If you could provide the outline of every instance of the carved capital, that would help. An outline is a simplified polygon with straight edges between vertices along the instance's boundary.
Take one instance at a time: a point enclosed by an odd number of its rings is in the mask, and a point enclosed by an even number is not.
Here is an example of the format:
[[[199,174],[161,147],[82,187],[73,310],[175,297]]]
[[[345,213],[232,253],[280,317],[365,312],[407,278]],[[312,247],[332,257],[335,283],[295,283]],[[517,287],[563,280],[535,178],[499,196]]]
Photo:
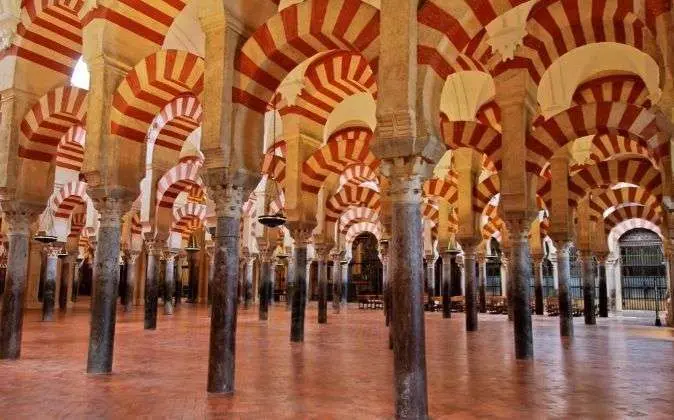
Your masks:
[[[140,251],[136,251],[132,250],[131,251],[127,250],[126,253],[126,257],[128,264],[132,266],[136,263],[138,258],[140,255]]]
[[[238,177],[236,173],[232,174],[227,168],[217,168],[215,169],[210,169],[206,172],[205,181],[210,197],[215,203],[215,212],[217,217],[226,217],[239,218],[241,215],[244,201],[249,195],[252,188],[245,180]]]
[[[44,209],[44,206],[24,203],[11,200],[4,200],[0,203],[3,211],[3,222],[5,222],[7,226],[7,233],[9,236],[17,234],[22,235],[30,235],[30,225],[35,222]]]
[[[289,222],[287,225],[293,239],[294,239],[296,246],[301,245],[305,246],[311,239],[314,226],[311,224],[303,222]]]

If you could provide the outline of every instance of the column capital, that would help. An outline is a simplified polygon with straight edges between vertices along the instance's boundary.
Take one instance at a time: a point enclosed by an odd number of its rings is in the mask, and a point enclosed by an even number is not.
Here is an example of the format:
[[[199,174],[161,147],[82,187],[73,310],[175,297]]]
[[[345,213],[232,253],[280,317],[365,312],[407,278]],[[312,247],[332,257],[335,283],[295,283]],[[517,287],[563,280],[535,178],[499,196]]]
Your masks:
[[[536,216],[536,213],[531,211],[510,211],[505,213],[503,218],[508,230],[512,242],[517,239],[522,240],[528,240],[528,236],[531,228],[531,225]]]
[[[531,257],[535,264],[537,265],[541,264],[544,258],[545,257],[543,253],[539,252],[536,252],[531,254]]]
[[[95,188],[89,188],[88,192],[93,201],[94,205],[100,216],[100,227],[117,227],[121,226],[123,216],[131,207],[133,201],[131,192],[121,187],[99,187]]]
[[[228,168],[210,168],[205,171],[204,180],[211,198],[215,203],[215,212],[217,217],[228,217],[237,218],[241,216],[244,201],[257,184],[255,177],[244,171],[232,171]]]
[[[314,248],[318,262],[326,262],[330,255],[332,249],[332,245],[331,245],[326,242],[322,242],[314,239]]]
[[[30,235],[30,227],[37,219],[44,209],[43,205],[34,204],[19,202],[12,200],[2,200],[0,202],[3,212],[3,221],[7,226],[7,235],[19,234]]]
[[[163,258],[168,262],[174,262],[175,258],[179,255],[180,251],[179,249],[171,248],[165,248],[162,250]]]
[[[63,247],[63,243],[57,242],[53,242],[55,243],[46,244],[43,248],[48,258],[58,258],[60,252]]]
[[[315,224],[306,222],[298,221],[292,221],[287,223],[288,230],[290,231],[291,236],[294,240],[296,245],[306,245],[311,239]]]
[[[147,254],[154,257],[160,257],[162,253],[162,246],[158,243],[153,240],[148,240],[146,239],[145,243]]]
[[[141,252],[136,250],[127,250],[125,253],[127,260],[127,261],[129,265],[134,265],[139,257]]]

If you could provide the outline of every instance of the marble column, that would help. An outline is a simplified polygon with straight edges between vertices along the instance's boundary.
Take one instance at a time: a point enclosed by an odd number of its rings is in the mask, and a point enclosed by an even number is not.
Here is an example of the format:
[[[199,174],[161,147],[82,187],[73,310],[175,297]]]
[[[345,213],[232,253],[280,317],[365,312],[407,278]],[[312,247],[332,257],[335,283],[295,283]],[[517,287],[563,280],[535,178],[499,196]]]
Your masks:
[[[341,305],[345,307],[348,303],[349,279],[349,260],[342,260],[340,266],[341,264],[341,280],[342,286],[341,301]]]
[[[56,296],[56,280],[58,269],[58,255],[63,244],[55,244],[53,245],[46,245],[45,249],[47,257],[46,262],[44,283],[43,296],[42,317],[42,321],[53,321]]]
[[[543,281],[542,274],[542,267],[543,255],[535,254],[533,257],[534,283],[535,297],[535,313],[538,315],[544,315]]]
[[[188,294],[187,303],[197,303],[199,294],[198,288],[199,278],[199,255],[198,251],[192,251],[188,251],[188,262],[189,266],[188,271]]]
[[[79,292],[80,282],[81,270],[84,263],[84,259],[79,257],[75,261],[75,265],[74,269],[72,287],[71,300],[73,303],[77,302]]]
[[[464,253],[465,281],[465,287],[464,291],[465,297],[465,313],[466,331],[478,331],[478,310],[477,287],[477,279],[475,269],[476,265],[477,241],[463,241],[462,245]]]
[[[138,251],[127,251],[126,256],[127,265],[126,278],[126,304],[124,308],[125,312],[132,312],[134,304],[134,294],[136,279],[137,266],[137,262],[140,252]]]
[[[261,250],[260,254],[261,264],[261,279],[259,291],[260,296],[259,313],[259,320],[268,320],[269,314],[269,307],[273,297],[273,281],[275,273],[274,271],[273,256],[274,247],[270,247],[267,249]]]
[[[504,292],[506,297],[507,311],[508,320],[511,321],[513,320],[512,286],[513,273],[512,266],[513,268],[512,248],[504,248],[502,256],[502,260],[504,268],[505,276],[505,288]]]
[[[177,309],[182,302],[182,298],[183,284],[182,280],[183,260],[183,251],[180,251],[178,255],[174,264],[174,277],[175,281],[174,304],[174,308]]]
[[[456,251],[445,251],[442,255],[442,294],[443,318],[451,318],[451,286],[452,270],[453,260],[456,254]]]
[[[332,269],[333,289],[333,310],[336,314],[340,313],[343,287],[342,288],[341,268],[340,264],[341,258],[341,253],[335,253],[331,255],[333,263]]]
[[[66,312],[68,304],[68,296],[72,293],[73,277],[76,266],[76,259],[78,255],[78,251],[70,251],[62,260],[61,277],[61,281],[59,297],[59,308],[61,312]]]
[[[161,248],[151,240],[146,240],[147,248],[147,259],[145,285],[144,329],[149,330],[155,330],[157,325],[158,290],[158,283],[161,266],[160,262]]]
[[[425,259],[426,261],[426,282],[427,300],[430,306],[433,304],[433,300],[435,293],[435,256],[432,254],[428,254]]]
[[[3,303],[0,314],[0,359],[19,359],[21,351],[24,297],[28,270],[28,258],[30,226],[40,212],[39,208],[27,208],[16,206],[3,202],[3,225],[7,225],[7,236],[9,240],[7,255],[7,266],[5,286],[3,297]]]
[[[5,283],[7,267],[6,254],[1,257],[0,258],[0,302],[5,289]]]
[[[175,269],[176,257],[178,254],[178,250],[167,250],[164,252],[165,268],[165,275],[164,282],[165,286],[164,303],[164,313],[171,316],[174,312],[174,299],[176,283],[175,276]]]
[[[593,264],[593,256],[591,251],[587,250],[581,250],[580,255],[582,266],[582,279],[584,308],[584,320],[586,325],[596,325],[595,302],[595,272]]]
[[[306,302],[308,303],[310,302],[312,298],[311,279],[311,268],[313,261],[312,259],[307,259],[305,275],[305,288],[306,292],[305,294]]]
[[[483,253],[479,253],[477,258],[478,262],[478,274],[479,272],[478,281],[479,308],[479,313],[486,313],[486,257]]]
[[[87,372],[96,374],[111,373],[113,360],[114,343],[118,287],[120,274],[119,257],[121,241],[122,215],[127,211],[130,203],[125,200],[115,198],[108,192],[102,192],[96,191],[96,195],[101,198],[95,199],[96,206],[100,216],[100,221],[95,259],[96,263],[95,274],[95,294],[92,302],[90,334],[87,367]]]
[[[517,213],[513,216],[506,214],[506,223],[513,242],[511,268],[510,286],[515,340],[515,354],[517,359],[530,359],[534,357],[532,320],[529,299],[529,278],[531,278],[531,260],[528,241],[530,221],[522,215]]]
[[[383,291],[384,309],[385,325],[390,327],[391,305],[392,305],[391,298],[391,280],[389,276],[390,267],[389,240],[385,238],[385,240],[380,241],[379,251],[380,249],[380,259],[382,263]]]
[[[598,263],[599,279],[599,316],[604,318],[608,317],[608,312],[609,302],[608,295],[607,274],[606,265],[607,255],[598,255],[597,258]]]
[[[569,290],[570,272],[570,251],[573,244],[568,240],[563,240],[559,241],[555,241],[555,246],[557,250],[558,296],[560,331],[561,336],[565,337],[569,337],[574,335],[571,295]]]
[[[216,172],[208,174],[210,183],[209,193],[215,202],[216,222],[215,242],[214,269],[211,292],[212,300],[211,326],[209,347],[208,380],[207,391],[213,393],[234,393],[237,307],[238,306],[237,291],[239,272],[240,243],[239,245],[241,212],[244,197],[248,196],[241,187],[229,184],[222,185],[223,174]]]
[[[422,223],[420,210],[421,196],[423,190],[421,178],[414,175],[410,177],[400,176],[391,176],[392,235],[390,246],[391,260],[389,277],[391,281],[392,297],[391,329],[394,358],[394,381],[396,401],[396,417],[401,418],[426,418],[428,411],[425,347],[425,325],[422,301],[424,292],[423,273],[419,268],[423,263]]]
[[[290,338],[291,342],[304,342],[304,329],[305,313],[307,298],[307,241],[310,239],[311,229],[299,227],[291,227],[291,234],[296,243],[293,251],[294,267],[294,277],[288,279],[292,289],[292,296],[288,296],[291,303],[291,325]]]
[[[245,264],[244,272],[245,272],[243,285],[244,289],[243,291],[244,295],[244,308],[248,310],[253,303],[254,293],[253,286],[254,266],[256,258],[256,254],[251,254],[249,258],[246,259]]]
[[[315,246],[317,256],[318,270],[318,323],[323,324],[327,323],[328,313],[328,265],[327,263],[329,251],[326,246]]]

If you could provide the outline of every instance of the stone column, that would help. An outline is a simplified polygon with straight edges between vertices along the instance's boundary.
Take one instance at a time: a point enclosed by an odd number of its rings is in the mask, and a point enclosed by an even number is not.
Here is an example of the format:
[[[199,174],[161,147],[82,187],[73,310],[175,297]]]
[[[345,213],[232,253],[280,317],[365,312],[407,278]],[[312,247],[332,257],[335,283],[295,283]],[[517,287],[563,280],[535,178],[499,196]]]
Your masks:
[[[506,214],[506,221],[512,243],[512,258],[510,282],[510,287],[515,339],[515,351],[517,359],[530,359],[534,356],[532,321],[529,300],[529,287],[528,280],[531,276],[531,259],[529,253],[529,243],[528,239],[530,222],[524,214],[516,213],[514,214]]]
[[[55,305],[56,281],[58,265],[58,256],[62,244],[45,245],[46,259],[45,276],[44,281],[42,315],[42,321],[53,321],[54,309]]]
[[[188,251],[188,262],[189,266],[188,279],[188,288],[189,290],[187,302],[190,303],[195,303],[198,301],[199,291],[198,285],[199,283],[199,251]]]
[[[3,212],[3,224],[7,224],[7,234],[9,241],[7,255],[7,266],[5,288],[3,296],[3,303],[0,314],[0,359],[19,359],[21,351],[21,344],[23,317],[23,307],[28,265],[28,258],[30,226],[40,212],[41,208],[17,205],[13,203],[2,202]]]
[[[80,278],[82,266],[85,259],[77,257],[75,264],[73,276],[71,300],[73,303],[77,302],[79,291],[80,282]]]
[[[383,292],[385,324],[388,328],[390,324],[391,308],[392,303],[391,298],[391,280],[389,276],[390,257],[389,252],[389,239],[385,239],[380,241],[379,251],[380,249],[380,259],[382,263]]]
[[[126,280],[126,304],[124,308],[125,312],[130,312],[133,310],[134,302],[134,295],[136,280],[137,265],[137,261],[141,251],[127,251],[126,254],[127,268],[125,282]]]
[[[534,254],[533,257],[534,281],[535,297],[535,313],[538,315],[543,315],[544,313],[543,283],[542,274],[542,268],[543,254]]]
[[[147,240],[147,259],[145,285],[144,329],[156,330],[157,320],[158,292],[158,283],[161,266],[160,262],[161,248],[151,240]]]
[[[291,325],[290,338],[291,342],[304,342],[304,327],[305,313],[307,298],[307,243],[310,238],[312,228],[304,226],[299,222],[291,222],[289,228],[292,236],[295,241],[293,253],[294,265],[293,276],[287,280],[292,290],[292,294],[288,296],[291,303]]]
[[[478,327],[478,311],[477,288],[477,279],[475,269],[476,265],[477,251],[476,249],[478,241],[463,240],[462,245],[464,254],[465,284],[464,295],[465,293],[465,319],[467,331],[477,331]]]
[[[95,294],[92,301],[91,322],[87,367],[87,372],[96,374],[111,373],[113,360],[117,299],[119,279],[119,256],[121,241],[122,218],[130,204],[127,200],[115,198],[111,191],[95,191],[91,194],[95,201],[97,209],[100,215],[100,224],[97,238],[95,278]]]
[[[183,288],[182,275],[184,255],[184,251],[180,251],[177,256],[174,265],[175,293],[174,294],[175,298],[174,307],[176,310],[182,302],[182,294]]]
[[[230,393],[234,392],[237,306],[237,287],[239,271],[239,256],[240,250],[239,239],[243,197],[247,197],[242,187],[228,183],[229,175],[220,170],[208,171],[209,192],[215,203],[215,210],[217,218],[215,237],[214,271],[212,281],[212,306],[208,372],[208,392],[217,393]]]
[[[343,288],[342,284],[341,271],[340,260],[341,262],[341,253],[332,253],[331,256],[333,263],[332,269],[333,287],[333,309],[336,314],[340,313]]]
[[[570,337],[574,335],[572,306],[571,301],[571,295],[569,291],[570,271],[570,250],[573,244],[569,239],[555,240],[555,246],[557,250],[558,296],[560,331],[561,337]]]
[[[5,281],[6,277],[7,265],[6,254],[3,254],[0,258],[0,302],[5,289]]]
[[[426,262],[426,283],[427,299],[428,303],[432,305],[434,296],[435,270],[435,256],[432,254],[427,254],[425,258]]]
[[[312,297],[311,282],[311,268],[313,260],[307,258],[307,261],[305,267],[305,294],[306,302],[308,303],[310,302]]]
[[[271,245],[265,248],[260,247],[261,271],[261,278],[259,294],[260,294],[259,315],[259,320],[268,320],[269,307],[273,297],[273,280],[275,273],[274,274],[273,253],[274,249]]]
[[[513,261],[512,249],[510,248],[504,248],[502,256],[502,260],[505,270],[505,288],[504,292],[506,297],[507,310],[508,320],[511,321],[513,320],[513,308],[514,306],[512,300],[513,292],[512,294],[513,274],[513,270],[512,270],[514,262]]]
[[[391,177],[392,232],[390,245],[391,259],[389,278],[391,279],[392,297],[391,329],[394,358],[394,382],[396,394],[396,418],[426,418],[428,411],[426,373],[424,313],[422,302],[424,291],[422,270],[418,270],[423,264],[422,224],[420,209],[422,186],[422,179],[418,177],[394,173]]]
[[[256,254],[251,254],[249,258],[246,259],[245,263],[245,273],[243,286],[244,288],[244,308],[247,309],[253,304],[254,294],[253,285],[254,267],[256,256]]]
[[[349,260],[342,260],[340,265],[341,265],[342,292],[341,297],[341,305],[346,307],[348,300],[348,294],[349,284],[348,286],[349,278]]]
[[[59,308],[62,312],[66,312],[70,295],[72,294],[73,282],[73,278],[76,267],[76,259],[78,255],[78,250],[71,251],[62,259],[61,279],[61,283],[59,297]]]
[[[321,244],[315,246],[318,265],[318,293],[319,297],[318,304],[318,323],[323,324],[327,323],[328,291],[328,279],[327,262],[329,255],[329,251],[328,246]]]
[[[582,279],[584,308],[584,320],[586,325],[596,325],[595,302],[595,271],[593,265],[593,256],[591,250],[581,250],[580,257],[582,264]]]
[[[478,282],[479,306],[479,313],[486,313],[486,258],[485,254],[482,252],[478,254],[479,277]]]
[[[609,307],[607,278],[606,263],[608,255],[607,253],[605,254],[598,254],[597,257],[598,266],[599,282],[599,316],[604,318],[608,317],[608,307]]]
[[[164,313],[167,315],[172,315],[174,311],[174,299],[176,283],[175,278],[175,269],[176,257],[178,254],[178,250],[170,249],[164,251],[165,269],[165,276],[164,281],[165,287],[164,292]]]
[[[442,294],[443,314],[443,318],[451,319],[451,281],[453,260],[456,254],[456,251],[445,251],[442,255],[442,261],[443,263],[442,268],[443,272],[442,279]]]

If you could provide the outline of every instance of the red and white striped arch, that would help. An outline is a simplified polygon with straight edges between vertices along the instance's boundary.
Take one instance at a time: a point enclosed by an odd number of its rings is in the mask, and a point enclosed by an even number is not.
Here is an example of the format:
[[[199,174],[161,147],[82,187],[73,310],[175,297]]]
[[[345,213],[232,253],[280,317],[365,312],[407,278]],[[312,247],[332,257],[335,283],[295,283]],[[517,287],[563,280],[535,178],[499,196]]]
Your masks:
[[[439,210],[437,206],[431,198],[426,197],[421,200],[420,209],[422,218],[432,223],[433,227],[437,227],[439,222]]]
[[[84,3],[84,0],[23,0],[21,7],[20,21],[17,27],[16,37],[13,41],[14,48],[7,50],[3,55],[11,54],[49,69],[67,77],[71,76],[76,62],[82,54],[82,35],[83,23],[78,15]]]
[[[79,206],[85,204],[89,199],[86,191],[88,186],[85,182],[78,181],[74,181],[63,185],[59,191],[53,197],[51,201],[51,206],[55,214],[55,218],[69,219],[71,216],[74,209]]]
[[[500,192],[500,177],[497,173],[484,180],[474,187],[473,194],[474,200],[473,211],[481,215],[494,196]]]
[[[139,211],[135,211],[131,219],[131,234],[134,235],[141,235],[142,233],[142,224]]]
[[[651,104],[649,97],[649,92],[645,84],[641,78],[635,75],[610,75],[596,78],[582,84],[577,87],[572,99],[573,105],[581,105],[590,103],[607,102],[620,102],[627,103],[646,108],[650,108]]]
[[[262,166],[262,174],[267,176],[271,179],[275,180],[278,184],[282,185],[286,175],[286,162],[285,157],[280,156],[272,152],[266,154],[263,161]]]
[[[655,197],[659,203],[662,196],[662,183],[660,172],[651,165],[650,161],[643,159],[629,158],[631,159],[605,161],[593,166],[583,169],[569,178],[569,204],[575,207],[591,190],[601,188],[607,188],[618,183],[623,182],[640,186]]]
[[[522,45],[516,50],[515,59],[503,62],[500,53],[490,57],[488,66],[496,75],[515,67],[526,68],[534,81],[538,83],[547,69],[559,58],[571,50],[591,43],[606,42],[613,42],[632,46],[639,50],[645,50],[646,46],[655,46],[655,41],[651,33],[636,12],[637,2],[618,0],[550,0],[538,2],[531,8],[526,27],[527,35],[523,38]]]
[[[425,181],[423,187],[424,195],[428,197],[434,197],[442,199],[451,204],[455,204],[458,199],[458,187],[455,177],[442,179],[440,178],[433,178]]]
[[[184,236],[192,233],[196,229],[202,226],[208,211],[207,206],[202,204],[188,203],[183,206],[177,208],[174,212],[174,220],[171,227],[171,231],[180,233]]]
[[[86,224],[86,213],[82,212],[78,213],[72,215],[70,226],[70,230],[69,237],[79,237]]]
[[[63,136],[57,147],[56,164],[57,167],[73,170],[80,172],[84,158],[84,148],[86,135],[86,131],[81,125],[74,125]]]
[[[639,219],[644,220],[658,226],[662,223],[662,215],[651,207],[640,205],[633,205],[629,206],[621,207],[607,215],[604,220],[606,232],[610,232],[612,228],[621,223],[631,219]]]
[[[87,100],[87,91],[73,86],[63,86],[52,90],[41,98],[27,113],[20,126],[20,135],[19,156],[32,160],[51,162],[58,152],[58,145],[72,127],[85,125]]]
[[[339,183],[340,187],[344,187],[346,185],[359,185],[365,182],[369,182],[375,184],[379,184],[379,178],[376,171],[371,167],[365,164],[359,163],[347,167],[341,174]]]
[[[661,213],[661,206],[655,196],[645,189],[641,187],[630,187],[632,186],[615,189],[610,188],[599,194],[593,195],[589,203],[591,218],[597,220],[602,217],[605,210],[614,207],[618,207],[627,204],[640,204],[652,208]]]
[[[634,136],[643,141],[647,141],[654,137],[658,131],[655,119],[655,114],[644,108],[629,104],[616,102],[602,102],[575,106],[568,109],[547,120],[538,119],[534,124],[534,131],[527,136],[526,142],[527,150],[527,170],[532,173],[540,174],[554,152],[568,143],[582,137],[595,134],[616,133],[630,137]],[[665,152],[663,144],[657,144],[653,151],[653,156],[658,156]]]
[[[345,210],[352,206],[357,207],[365,207],[377,211],[381,208],[380,197],[380,193],[372,189],[359,186],[347,185],[336,193],[326,202],[325,217],[326,222],[336,222]]]
[[[121,29],[124,33],[132,34],[151,45],[161,46],[164,42],[165,37],[177,16],[184,8],[187,2],[186,0],[123,0],[114,2],[111,6],[97,3],[89,9],[83,19],[85,24],[96,19],[106,20],[112,24],[109,36],[123,38],[123,34],[116,33]]]
[[[664,239],[661,230],[659,226],[649,221],[642,219],[633,218],[621,222],[615,225],[610,231],[609,235],[617,240],[625,233],[633,229],[638,229],[638,228],[651,230],[657,234],[662,239]]]
[[[590,159],[596,163],[623,155],[635,155],[649,159],[655,165],[659,165],[652,155],[646,143],[639,138],[629,137],[614,133],[610,134],[605,134],[597,135],[593,138]]]
[[[234,92],[234,102],[242,105],[261,114],[267,110],[267,106],[278,87],[288,74],[300,64],[322,52],[337,50],[353,51],[361,53],[369,63],[375,74],[379,49],[378,41],[379,33],[379,10],[365,2],[350,0],[306,0],[300,3],[287,7],[258,28],[241,49],[235,64],[238,75],[235,79]]]
[[[203,85],[204,59],[184,51],[168,50],[161,50],[140,62],[124,79],[113,96],[111,115],[111,133],[125,139],[138,142],[145,142],[147,134],[154,119],[165,107],[178,98],[191,95],[197,97],[202,93]]]
[[[192,94],[187,94],[176,98],[166,105],[155,119],[155,123],[159,131],[154,144],[160,146],[176,151],[180,151],[187,137],[201,125],[203,110],[200,101]]]
[[[493,163],[497,170],[500,170],[501,164],[501,134],[493,128],[489,126],[476,121],[450,121],[444,113],[440,115],[441,125],[441,135],[446,145],[451,149],[457,149],[463,147],[470,148],[486,155]]]
[[[157,183],[157,191],[156,199],[159,207],[172,208],[176,198],[181,192],[189,192],[195,187],[203,189],[203,182],[199,174],[200,166],[195,164],[187,164],[181,163],[168,171]]]
[[[370,129],[362,128],[348,128],[336,132],[330,137],[326,144],[315,152],[303,163],[302,168],[301,186],[303,191],[317,194],[325,181],[331,174],[338,176],[353,164],[364,164],[375,170],[379,162],[370,151],[369,147],[373,134]]]
[[[351,226],[345,235],[345,244],[348,248],[353,244],[354,240],[360,235],[364,233],[368,232],[374,235],[378,242],[380,241],[382,236],[382,229],[380,224],[376,224],[369,222],[361,222]]]
[[[340,225],[339,229],[341,234],[346,234],[351,226],[357,223],[364,222],[379,223],[379,212],[365,207],[351,207],[344,212],[340,218]]]
[[[505,230],[505,224],[503,220],[498,216],[494,218],[489,219],[482,228],[482,235],[483,239],[487,240],[493,237],[500,240]]]
[[[300,114],[321,125],[325,125],[330,115],[341,102],[350,96],[361,93],[369,93],[376,101],[377,93],[376,77],[366,58],[359,53],[347,51],[333,51],[321,56],[311,63],[305,72],[304,87],[293,105],[283,104],[277,105],[282,116],[292,113]]]

